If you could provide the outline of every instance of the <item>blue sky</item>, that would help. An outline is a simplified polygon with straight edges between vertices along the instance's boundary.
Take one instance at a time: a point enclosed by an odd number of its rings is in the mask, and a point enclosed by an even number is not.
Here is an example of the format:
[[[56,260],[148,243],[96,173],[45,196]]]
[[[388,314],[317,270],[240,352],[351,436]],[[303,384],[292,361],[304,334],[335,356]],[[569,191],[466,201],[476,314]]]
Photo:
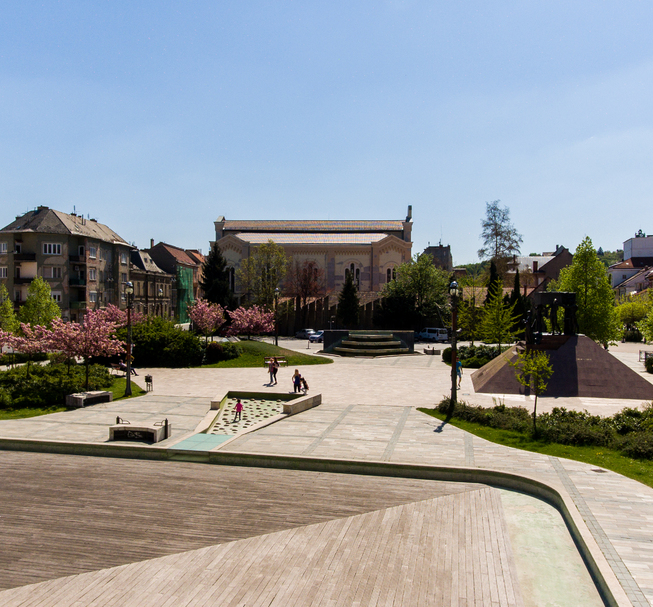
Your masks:
[[[557,2],[286,1],[204,2],[15,1],[3,7],[0,23],[0,200],[3,224],[39,205],[91,215],[140,247],[148,247],[150,238],[207,251],[215,218],[241,219],[401,219],[412,204],[414,253],[440,241],[451,245],[455,263],[475,262],[485,202],[501,198],[524,240],[522,253],[543,252],[561,243],[573,250],[587,234],[597,247],[613,250],[640,228],[651,233],[651,192],[653,188],[653,4],[646,2]]]

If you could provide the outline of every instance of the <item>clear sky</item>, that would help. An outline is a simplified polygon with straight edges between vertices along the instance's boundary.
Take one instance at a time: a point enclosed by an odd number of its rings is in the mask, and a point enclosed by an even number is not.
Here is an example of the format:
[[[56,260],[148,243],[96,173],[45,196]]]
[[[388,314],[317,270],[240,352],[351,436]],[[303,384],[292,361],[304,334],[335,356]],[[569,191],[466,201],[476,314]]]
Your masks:
[[[149,238],[207,251],[218,215],[233,219],[402,219],[412,204],[414,253],[433,243],[451,244],[455,263],[475,262],[485,202],[501,198],[524,239],[522,253],[541,252],[562,244],[574,250],[585,234],[605,250],[618,248],[639,229],[653,233],[651,194],[653,187],[653,3],[646,1],[364,1],[139,1],[11,0],[2,6],[0,27],[0,224],[39,205],[95,217],[141,248],[149,246]]]

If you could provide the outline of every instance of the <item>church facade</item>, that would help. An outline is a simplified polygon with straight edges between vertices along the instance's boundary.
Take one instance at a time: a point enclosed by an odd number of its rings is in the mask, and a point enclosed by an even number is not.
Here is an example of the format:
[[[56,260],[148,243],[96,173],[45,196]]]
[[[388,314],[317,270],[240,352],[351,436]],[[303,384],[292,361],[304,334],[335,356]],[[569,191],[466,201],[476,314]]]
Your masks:
[[[251,220],[228,220],[222,215],[215,221],[216,242],[232,271],[232,288],[237,297],[244,293],[235,276],[243,259],[248,258],[256,247],[271,240],[283,248],[293,265],[311,263],[321,271],[325,294],[338,293],[344,284],[346,273],[351,272],[360,292],[377,293],[393,277],[397,266],[411,259],[412,209],[409,205],[406,220],[366,221],[324,221],[308,220],[286,221]]]

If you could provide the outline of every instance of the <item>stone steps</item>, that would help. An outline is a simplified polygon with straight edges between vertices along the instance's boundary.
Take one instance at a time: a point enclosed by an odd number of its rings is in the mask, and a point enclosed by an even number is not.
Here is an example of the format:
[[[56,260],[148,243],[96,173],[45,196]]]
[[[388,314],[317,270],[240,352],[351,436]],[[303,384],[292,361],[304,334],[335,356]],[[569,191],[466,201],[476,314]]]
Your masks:
[[[391,333],[375,333],[365,334],[355,333],[350,335],[341,342],[341,345],[334,348],[334,353],[344,356],[377,356],[406,354],[410,353],[410,349],[402,346],[402,342],[394,337]]]
[[[377,349],[347,348],[337,347],[333,349],[335,353],[345,356],[375,356],[390,355],[407,354],[411,352],[408,348],[399,348]]]

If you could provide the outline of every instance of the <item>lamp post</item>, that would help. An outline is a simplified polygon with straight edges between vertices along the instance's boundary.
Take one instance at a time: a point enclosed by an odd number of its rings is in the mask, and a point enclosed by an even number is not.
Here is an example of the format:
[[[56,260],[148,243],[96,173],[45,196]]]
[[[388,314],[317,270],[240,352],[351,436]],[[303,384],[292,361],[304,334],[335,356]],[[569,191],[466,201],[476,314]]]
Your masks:
[[[449,294],[451,298],[452,314],[452,339],[451,376],[451,388],[450,411],[452,414],[457,400],[457,314],[458,300],[460,293],[458,285],[456,281],[453,279],[449,286]]]
[[[280,290],[277,286],[274,291],[275,311],[275,346],[278,346],[278,301]]]
[[[126,282],[125,284],[124,291],[126,296],[127,308],[127,346],[126,369],[127,367],[126,376],[126,387],[124,396],[127,397],[132,395],[131,384],[131,370],[132,348],[132,336],[131,311],[133,304],[133,300],[134,288],[132,282]]]

